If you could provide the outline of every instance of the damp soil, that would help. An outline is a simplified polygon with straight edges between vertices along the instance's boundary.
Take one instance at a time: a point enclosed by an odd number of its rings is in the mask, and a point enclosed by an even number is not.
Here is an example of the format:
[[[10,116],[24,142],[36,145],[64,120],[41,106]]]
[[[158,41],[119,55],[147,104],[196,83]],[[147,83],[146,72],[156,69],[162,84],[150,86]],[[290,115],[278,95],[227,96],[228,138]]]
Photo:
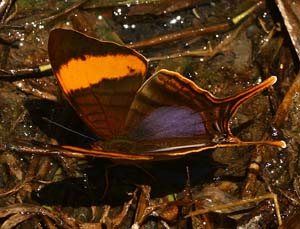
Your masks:
[[[226,1],[185,0],[176,2],[167,0],[142,2],[130,1],[41,1],[23,0],[19,1],[4,1],[4,5],[0,7],[0,164],[0,223],[3,228],[26,228],[30,227],[61,228],[86,228],[113,227],[128,228],[135,223],[145,228],[244,228],[277,228],[278,222],[272,198],[252,204],[237,205],[233,208],[216,210],[190,218],[184,218],[191,211],[273,193],[278,196],[281,216],[285,225],[294,225],[293,216],[299,214],[299,143],[300,139],[299,90],[292,94],[285,113],[277,113],[298,72],[298,59],[279,12],[273,1],[234,0]],[[82,159],[48,155],[43,156],[9,150],[9,144],[45,147],[49,144],[60,144],[87,147],[93,142],[89,138],[100,138],[87,128],[63,96],[51,71],[39,73],[30,70],[49,63],[47,48],[49,32],[55,28],[71,28],[97,38],[134,46],[135,42],[151,39],[157,39],[159,44],[142,46],[135,49],[150,60],[148,77],[154,72],[163,68],[180,73],[217,97],[224,98],[238,93],[261,82],[272,75],[277,75],[277,84],[243,104],[231,120],[233,134],[243,140],[254,141],[265,139],[286,140],[287,148],[249,146],[210,150],[176,160],[159,162],[129,163],[94,158]],[[214,31],[195,36],[185,36],[181,39],[159,43],[159,36],[181,33],[192,28],[206,28],[216,24]],[[257,7],[236,25],[230,20],[253,6]],[[249,167],[254,158],[261,170],[254,171]],[[141,205],[145,205],[148,213],[139,218]],[[223,24],[229,25],[225,30]]]

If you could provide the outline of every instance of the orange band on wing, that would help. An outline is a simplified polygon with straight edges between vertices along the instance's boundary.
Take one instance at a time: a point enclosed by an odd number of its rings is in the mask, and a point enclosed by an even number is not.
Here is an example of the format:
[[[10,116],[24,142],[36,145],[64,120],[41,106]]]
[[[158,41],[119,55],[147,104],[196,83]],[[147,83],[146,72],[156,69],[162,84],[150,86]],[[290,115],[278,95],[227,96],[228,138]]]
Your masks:
[[[145,63],[141,61],[141,59],[136,56],[132,55],[121,55],[117,54],[117,55],[96,56],[86,55],[84,60],[80,59],[70,59],[66,64],[62,65],[57,73],[58,79],[65,93],[68,94],[72,91],[82,88],[87,88],[91,85],[100,83],[104,79],[116,79],[121,78],[126,76],[139,75],[144,75],[146,72],[146,67]]]

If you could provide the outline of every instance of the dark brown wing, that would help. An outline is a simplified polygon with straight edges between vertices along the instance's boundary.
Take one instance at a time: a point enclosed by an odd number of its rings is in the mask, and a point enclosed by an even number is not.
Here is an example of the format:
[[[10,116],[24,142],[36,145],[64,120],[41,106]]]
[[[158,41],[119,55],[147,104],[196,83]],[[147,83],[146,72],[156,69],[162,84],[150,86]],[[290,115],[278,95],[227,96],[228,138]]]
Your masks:
[[[137,91],[143,82],[143,78],[147,70],[147,61],[143,56],[131,49],[111,42],[104,42],[87,36],[81,33],[72,30],[58,29],[54,29],[50,34],[48,47],[49,51],[49,57],[53,71],[64,93],[71,104],[88,126],[98,135],[104,138],[108,139],[123,132],[126,117],[130,106]]]

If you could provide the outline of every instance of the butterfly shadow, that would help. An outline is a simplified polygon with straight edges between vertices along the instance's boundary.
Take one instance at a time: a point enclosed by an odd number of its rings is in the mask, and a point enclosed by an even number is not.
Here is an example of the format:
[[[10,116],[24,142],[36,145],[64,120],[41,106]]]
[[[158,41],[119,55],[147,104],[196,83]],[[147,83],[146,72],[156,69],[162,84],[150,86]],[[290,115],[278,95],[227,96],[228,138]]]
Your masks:
[[[187,183],[187,167],[190,175],[190,185],[202,184],[212,179],[214,172],[217,167],[211,156],[211,152],[207,151],[197,156],[191,156],[175,160],[167,161],[155,161],[139,164],[118,164],[105,159],[93,159],[88,163],[89,165],[83,173],[85,176],[81,178],[69,178],[62,181],[53,183],[46,186],[37,192],[34,192],[32,196],[39,203],[47,205],[52,205],[71,206],[75,207],[108,204],[112,206],[117,206],[132,198],[128,193],[132,193],[139,185],[147,185],[151,187],[151,197],[161,197],[170,194],[178,193],[184,189]]]
[[[91,132],[78,116],[72,107],[65,101],[61,101],[60,103],[54,102],[47,100],[34,99],[26,101],[25,106],[31,118],[32,123],[36,126],[50,139],[55,139],[58,144],[68,144],[78,146],[87,147],[94,141],[98,140],[98,137],[92,132]]]

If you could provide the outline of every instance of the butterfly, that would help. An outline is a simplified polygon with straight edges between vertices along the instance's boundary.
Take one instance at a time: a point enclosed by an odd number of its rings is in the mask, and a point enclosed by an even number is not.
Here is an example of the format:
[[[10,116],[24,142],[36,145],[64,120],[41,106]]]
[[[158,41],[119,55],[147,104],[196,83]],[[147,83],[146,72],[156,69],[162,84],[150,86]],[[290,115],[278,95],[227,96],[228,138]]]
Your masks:
[[[49,58],[53,71],[66,98],[87,126],[103,140],[99,143],[95,143],[90,149],[86,149],[72,146],[61,146],[64,150],[76,153],[83,153],[90,156],[129,160],[167,160],[213,148],[265,144],[285,148],[285,141],[242,141],[232,134],[230,127],[230,119],[242,103],[275,83],[277,78],[273,75],[261,83],[239,94],[223,99],[217,98],[207,91],[199,87],[195,83],[176,72],[164,69],[158,71],[145,80],[145,76],[148,70],[148,61],[143,55],[128,47],[111,42],[98,40],[73,30],[61,29],[55,29],[50,32],[48,47]]]

